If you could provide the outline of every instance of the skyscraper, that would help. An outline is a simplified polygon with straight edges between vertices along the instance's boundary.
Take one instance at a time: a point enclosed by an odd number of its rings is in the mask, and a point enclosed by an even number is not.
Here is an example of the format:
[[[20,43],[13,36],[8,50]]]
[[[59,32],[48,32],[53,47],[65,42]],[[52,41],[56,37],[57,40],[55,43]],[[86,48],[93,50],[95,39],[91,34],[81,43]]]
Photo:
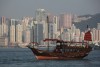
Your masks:
[[[16,27],[16,42],[18,43],[22,43],[22,25],[18,24]]]
[[[15,25],[11,25],[10,28],[10,43],[13,44],[15,43]]]
[[[99,29],[100,31],[100,23],[97,23],[97,29]]]
[[[6,19],[3,15],[1,19],[1,24],[5,24],[6,23]]]
[[[16,41],[16,30],[15,23],[15,19],[10,19],[10,33],[9,31],[10,39],[9,37],[11,46],[16,46],[14,45]]]
[[[37,23],[36,25],[35,23],[34,34],[34,41],[40,44],[41,44],[42,39],[43,41],[43,35],[44,37],[43,32],[43,24],[41,23]]]
[[[14,25],[15,27],[15,22],[16,20],[15,19],[11,19],[11,21],[10,25]]]
[[[59,28],[59,18],[56,16],[54,16],[53,18],[54,30],[56,34],[57,32],[57,31]]]
[[[97,40],[96,39],[96,32],[95,34],[96,30],[94,27],[92,30],[93,41]]]
[[[96,42],[100,42],[100,30],[93,28],[92,31],[92,38],[93,36],[92,40],[95,42],[96,40]]]
[[[82,40],[84,40],[84,37],[85,33],[83,32],[82,31],[80,36],[82,37]]]
[[[23,32],[25,30],[27,30],[27,28],[29,25],[33,20],[33,18],[31,17],[23,17],[22,21],[21,22],[23,28]]]
[[[75,33],[76,27],[74,24],[71,26],[71,32]]]
[[[71,14],[61,14],[59,19],[60,21],[60,27],[69,28],[71,28],[72,22],[72,18]]]
[[[3,17],[1,19],[1,28],[2,32],[1,30],[2,36],[7,36],[8,34],[8,27],[6,23],[6,19],[7,18]]]
[[[23,33],[24,39],[24,43],[30,43],[30,35],[31,37],[30,33],[30,29],[26,29],[28,30],[24,30]]]
[[[96,28],[95,35],[96,33],[95,38],[97,42],[98,40],[98,30]]]
[[[8,44],[8,38],[6,37],[2,37],[4,36],[0,37],[0,47],[3,46],[1,47],[6,47]]]
[[[0,38],[2,35],[2,25],[0,23]]]
[[[38,22],[45,21],[46,19],[46,11],[43,9],[37,9],[35,14],[36,18],[37,23]]]
[[[66,32],[66,41],[70,41],[70,37],[71,37],[69,32]]]
[[[78,38],[80,35],[80,29],[75,29],[75,34]]]
[[[100,30],[98,30],[98,40],[100,43]]]

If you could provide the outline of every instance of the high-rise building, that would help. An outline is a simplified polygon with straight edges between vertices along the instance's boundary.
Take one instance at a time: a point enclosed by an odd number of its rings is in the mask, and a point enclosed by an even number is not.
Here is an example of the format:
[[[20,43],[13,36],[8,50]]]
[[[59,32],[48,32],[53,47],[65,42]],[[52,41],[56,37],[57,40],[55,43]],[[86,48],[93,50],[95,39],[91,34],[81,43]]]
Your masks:
[[[57,32],[57,30],[60,29],[59,26],[59,17],[55,16],[53,18],[54,30],[56,34]]]
[[[43,33],[43,24],[41,23],[37,23],[36,25],[35,23],[34,32],[34,41],[40,44],[41,44],[41,41],[43,41],[44,34]]]
[[[100,41],[100,30],[96,29],[95,32],[95,36],[92,36],[96,38],[95,39],[94,41],[98,41],[96,42]],[[93,33],[94,35],[94,32]]]
[[[79,42],[79,37],[77,36],[75,36],[74,39],[75,42]]]
[[[100,43],[100,30],[98,30],[98,40]]]
[[[71,32],[75,33],[76,28],[74,24],[71,26]]]
[[[53,23],[54,19],[54,17],[57,17],[53,15],[54,14],[48,13],[49,23]]]
[[[46,11],[43,9],[37,9],[35,14],[36,18],[37,23],[38,22],[45,21],[46,19]]]
[[[82,31],[80,36],[82,37],[82,40],[84,40],[84,37],[85,33],[83,32]]]
[[[15,32],[16,33],[15,29],[16,31],[15,27],[16,29],[15,24],[15,19],[7,18],[8,31],[8,42],[9,46],[16,46],[14,45],[15,43],[15,34],[16,36]]]
[[[0,23],[0,38],[2,35],[2,25]]]
[[[31,33],[30,41],[33,42],[34,42],[34,32],[35,24],[33,20],[30,24],[30,35]]]
[[[15,43],[15,25],[11,25],[10,28],[10,43],[13,44]]]
[[[59,19],[60,21],[60,27],[69,28],[71,28],[72,24],[72,18],[71,14],[61,14]]]
[[[52,39],[53,39],[54,30],[53,32],[54,29],[53,28],[53,23],[49,23],[49,38]]]
[[[22,43],[22,25],[18,24],[16,27],[16,42],[18,43]]]
[[[5,24],[6,23],[6,19],[3,15],[1,18],[1,24]]]
[[[10,25],[14,25],[15,27],[15,22],[16,20],[15,19],[11,19]]]
[[[81,41],[79,40],[80,36],[80,29],[75,29],[75,32],[74,37],[75,35],[74,40],[77,42]]]
[[[73,41],[74,41],[75,34],[74,33],[70,33],[70,40]]]
[[[14,19],[10,19],[10,33],[9,31],[10,39],[9,37],[10,41],[10,43],[13,47],[16,41],[16,20]]]
[[[64,14],[61,14],[59,17],[59,24],[60,28],[63,27],[64,21]]]
[[[97,29],[99,29],[100,31],[100,23],[97,23]]]
[[[8,45],[8,38],[6,37],[2,37],[4,36],[0,37],[0,47],[7,47]]]
[[[24,17],[22,21],[23,31],[26,30],[27,30],[27,28],[29,24],[29,22],[31,18],[29,17]]]
[[[96,42],[100,41],[100,30],[93,28],[92,31],[93,41],[98,41]]]
[[[80,34],[80,29],[75,29],[75,36],[78,36],[79,38]]]
[[[97,42],[98,40],[98,30],[96,28],[95,35],[96,33],[95,38]]]
[[[7,18],[3,17],[1,19],[1,28],[2,32],[1,30],[2,36],[7,36],[8,34],[8,27],[6,23],[6,19]]]
[[[81,36],[80,35],[79,40],[78,42],[82,42],[83,41]]]
[[[50,39],[54,39],[57,38],[57,23],[56,22],[54,23],[49,23],[49,37]]]
[[[24,41],[23,39],[24,43],[30,43],[30,35],[31,37],[30,33],[30,29],[28,29],[24,31],[23,32],[24,39],[23,37]]]
[[[6,24],[2,24],[2,36],[7,36],[8,34],[8,26]]]
[[[70,41],[70,33],[68,32],[66,32],[66,41]]]
[[[94,27],[92,30],[93,41],[97,40],[96,39],[95,35],[96,36],[95,30],[96,32],[96,30]]]

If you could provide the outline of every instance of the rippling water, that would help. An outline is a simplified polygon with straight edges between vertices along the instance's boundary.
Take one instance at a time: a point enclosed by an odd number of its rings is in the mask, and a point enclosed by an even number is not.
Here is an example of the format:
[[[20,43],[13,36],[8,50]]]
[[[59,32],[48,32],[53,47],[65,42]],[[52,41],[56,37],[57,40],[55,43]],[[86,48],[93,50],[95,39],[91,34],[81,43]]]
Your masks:
[[[33,54],[30,49],[26,48],[0,48],[0,67],[100,67],[100,50],[95,50],[91,52],[88,56],[81,60],[36,60],[35,56]]]

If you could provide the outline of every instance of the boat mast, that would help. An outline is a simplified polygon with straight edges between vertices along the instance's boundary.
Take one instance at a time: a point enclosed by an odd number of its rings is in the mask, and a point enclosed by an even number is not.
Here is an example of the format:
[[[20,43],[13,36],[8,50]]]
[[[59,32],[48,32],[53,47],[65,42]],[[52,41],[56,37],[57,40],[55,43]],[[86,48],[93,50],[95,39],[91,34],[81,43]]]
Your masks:
[[[48,38],[49,40],[49,17],[47,15],[47,20],[48,32]],[[49,52],[49,41],[48,41],[47,49]]]
[[[34,41],[34,28],[32,26],[33,32],[33,43]]]
[[[60,30],[60,41],[62,39],[61,34],[61,27]]]
[[[35,22],[34,24],[33,22],[34,26],[32,26],[33,34],[33,41],[34,43],[35,35]],[[33,46],[34,48],[34,45]]]

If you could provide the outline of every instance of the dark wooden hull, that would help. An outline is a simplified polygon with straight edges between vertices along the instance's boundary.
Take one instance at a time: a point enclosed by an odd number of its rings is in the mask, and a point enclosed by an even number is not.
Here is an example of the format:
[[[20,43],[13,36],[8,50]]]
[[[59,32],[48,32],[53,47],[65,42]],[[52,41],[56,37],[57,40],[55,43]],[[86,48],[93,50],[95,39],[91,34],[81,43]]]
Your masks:
[[[81,59],[87,56],[92,49],[91,47],[87,47],[89,48],[84,48],[80,49],[81,48],[77,49],[77,51],[66,51],[68,52],[64,51],[66,52],[53,51],[49,51],[39,50],[35,48],[30,48],[38,60],[62,60],[75,59]],[[80,51],[78,51],[79,49]]]

